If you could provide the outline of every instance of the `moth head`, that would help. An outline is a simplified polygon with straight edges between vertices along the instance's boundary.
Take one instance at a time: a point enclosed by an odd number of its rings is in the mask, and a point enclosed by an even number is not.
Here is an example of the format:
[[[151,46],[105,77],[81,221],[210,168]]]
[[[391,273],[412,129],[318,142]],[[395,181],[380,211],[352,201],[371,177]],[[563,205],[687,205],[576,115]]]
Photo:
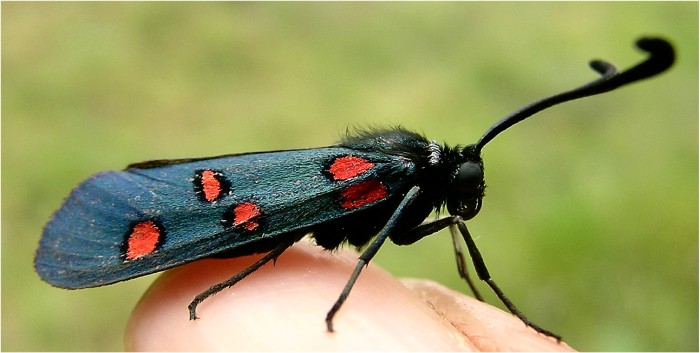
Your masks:
[[[573,89],[535,101],[513,112],[495,124],[485,132],[476,144],[466,146],[462,150],[462,161],[452,180],[449,194],[446,201],[446,206],[450,214],[459,216],[466,220],[473,218],[481,208],[485,187],[481,151],[493,138],[514,125],[547,108],[569,101],[604,93],[618,88],[659,74],[671,67],[675,59],[675,52],[670,43],[660,38],[642,38],[636,42],[638,48],[648,53],[647,59],[622,72],[618,71],[616,67],[606,61],[594,60],[590,62],[590,67],[600,75],[597,79]]]
[[[450,214],[459,216],[466,220],[470,219],[477,215],[481,208],[485,187],[483,164],[478,154],[474,156],[475,149],[473,145],[465,148],[462,152],[463,156],[467,159],[457,169],[451,184],[450,192],[446,201],[446,206]]]

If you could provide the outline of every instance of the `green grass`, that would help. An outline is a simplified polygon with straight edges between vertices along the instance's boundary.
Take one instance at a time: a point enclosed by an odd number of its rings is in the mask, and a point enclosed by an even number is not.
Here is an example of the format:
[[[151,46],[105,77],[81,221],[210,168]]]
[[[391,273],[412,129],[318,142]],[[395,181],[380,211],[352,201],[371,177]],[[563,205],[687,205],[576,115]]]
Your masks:
[[[97,289],[68,291],[48,287],[32,270],[33,253],[47,219],[73,187],[90,174],[148,159],[194,157],[238,152],[332,145],[348,126],[404,126],[450,144],[472,144],[493,122],[529,101],[570,88],[595,77],[585,64],[592,58],[605,58],[624,68],[643,59],[631,44],[642,34],[660,34],[674,41],[680,57],[672,72],[616,92],[554,108],[500,136],[484,150],[488,188],[484,208],[469,225],[496,281],[533,321],[564,336],[567,342],[579,350],[698,350],[698,7],[696,3],[592,3],[2,3],[2,350],[121,350],[124,325],[131,309],[154,277],[149,277]],[[407,248],[386,244],[375,261],[398,276],[428,277],[466,293],[455,271],[448,233],[440,233]]]

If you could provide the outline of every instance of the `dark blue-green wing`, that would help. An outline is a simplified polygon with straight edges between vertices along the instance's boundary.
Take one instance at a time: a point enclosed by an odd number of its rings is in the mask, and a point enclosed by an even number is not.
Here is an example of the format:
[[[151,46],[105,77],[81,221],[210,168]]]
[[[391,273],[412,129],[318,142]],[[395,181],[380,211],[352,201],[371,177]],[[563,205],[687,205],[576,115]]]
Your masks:
[[[110,171],[94,175],[75,188],[46,226],[35,259],[36,270],[44,280],[58,287],[77,288],[100,286],[160,271],[198,259],[245,248],[255,252],[257,243],[274,242],[277,237],[292,233],[302,234],[315,226],[385,202],[412,181],[416,167],[407,158],[340,147],[244,154],[197,160],[146,163],[121,171]]]

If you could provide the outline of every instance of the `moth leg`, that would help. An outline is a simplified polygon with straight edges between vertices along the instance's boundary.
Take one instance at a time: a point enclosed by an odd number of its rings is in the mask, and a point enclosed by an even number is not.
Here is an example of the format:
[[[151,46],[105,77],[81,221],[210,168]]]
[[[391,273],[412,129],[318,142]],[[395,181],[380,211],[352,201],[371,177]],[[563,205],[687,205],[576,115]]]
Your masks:
[[[516,316],[524,323],[538,332],[554,338],[560,342],[562,337],[538,326],[528,319],[523,313],[519,311],[513,303],[509,300],[491,277],[480,253],[463,220],[458,216],[454,216],[456,223],[458,229],[466,243],[477,273],[480,279],[486,282],[512,314]]]
[[[458,238],[455,226],[461,219],[454,216],[449,216],[421,224],[399,236],[392,237],[392,241],[398,245],[410,245],[427,236],[449,227],[452,238],[454,252],[458,270],[460,277],[466,281],[472,292],[477,299],[483,302],[484,300],[470,276],[468,270],[466,258],[463,251],[462,246]]]
[[[196,315],[196,309],[199,304],[207,298],[227,288],[232,286],[258,269],[270,261],[274,260],[292,245],[293,245],[297,238],[290,238],[291,241],[286,241],[280,244],[256,262],[227,280],[212,286],[205,291],[197,295],[189,305],[188,307],[189,311],[190,320],[195,320],[199,318]]]
[[[454,224],[449,226],[449,228],[453,243],[453,247],[459,275],[466,281],[474,295],[477,300],[484,302],[483,298],[477,289],[468,272],[467,261],[465,256],[460,242],[458,238],[457,230]]]
[[[386,224],[370,244],[359,257],[358,262],[352,274],[338,298],[327,314],[326,321],[328,331],[333,333],[333,324],[332,320],[340,308],[347,298],[359,275],[369,262],[375,255],[379,249],[391,232],[403,210],[415,200],[420,190],[419,186],[413,186],[407,193]]]
[[[487,283],[505,306],[512,314],[516,316],[524,323],[536,331],[556,339],[560,341],[562,337],[538,326],[531,321],[511,302],[492,278],[479,251],[462,218],[458,216],[451,216],[440,219],[419,225],[403,235],[398,241],[392,238],[392,241],[400,245],[407,245],[447,227],[449,227],[453,240],[458,269],[461,277],[465,279],[477,298],[482,301],[483,300],[476,290],[466,271],[466,260],[461,247],[457,238],[457,229],[465,242],[479,279]]]

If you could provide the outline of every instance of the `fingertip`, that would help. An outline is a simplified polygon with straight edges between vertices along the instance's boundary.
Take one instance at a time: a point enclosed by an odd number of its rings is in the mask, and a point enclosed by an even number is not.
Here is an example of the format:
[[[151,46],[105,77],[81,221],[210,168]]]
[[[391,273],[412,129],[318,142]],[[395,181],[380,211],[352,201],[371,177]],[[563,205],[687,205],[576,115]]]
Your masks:
[[[500,309],[458,292],[449,289],[435,282],[424,280],[405,279],[401,282],[430,304],[437,311],[441,313],[481,351],[575,351],[565,343],[539,333],[527,326],[515,316]]]
[[[327,312],[336,300],[356,265],[358,254],[348,250],[329,252],[306,241],[301,241],[280,256],[275,265],[267,264],[234,286],[204,300],[197,308],[198,320],[190,321],[187,306],[194,297],[214,284],[224,281],[255,262],[261,255],[221,260],[202,260],[168,271],[159,278],[144,295],[132,314],[125,337],[127,350],[358,350],[462,350],[471,348],[464,336],[397,280],[373,264],[364,269],[348,298],[334,319],[334,333],[327,332],[325,321]]]

